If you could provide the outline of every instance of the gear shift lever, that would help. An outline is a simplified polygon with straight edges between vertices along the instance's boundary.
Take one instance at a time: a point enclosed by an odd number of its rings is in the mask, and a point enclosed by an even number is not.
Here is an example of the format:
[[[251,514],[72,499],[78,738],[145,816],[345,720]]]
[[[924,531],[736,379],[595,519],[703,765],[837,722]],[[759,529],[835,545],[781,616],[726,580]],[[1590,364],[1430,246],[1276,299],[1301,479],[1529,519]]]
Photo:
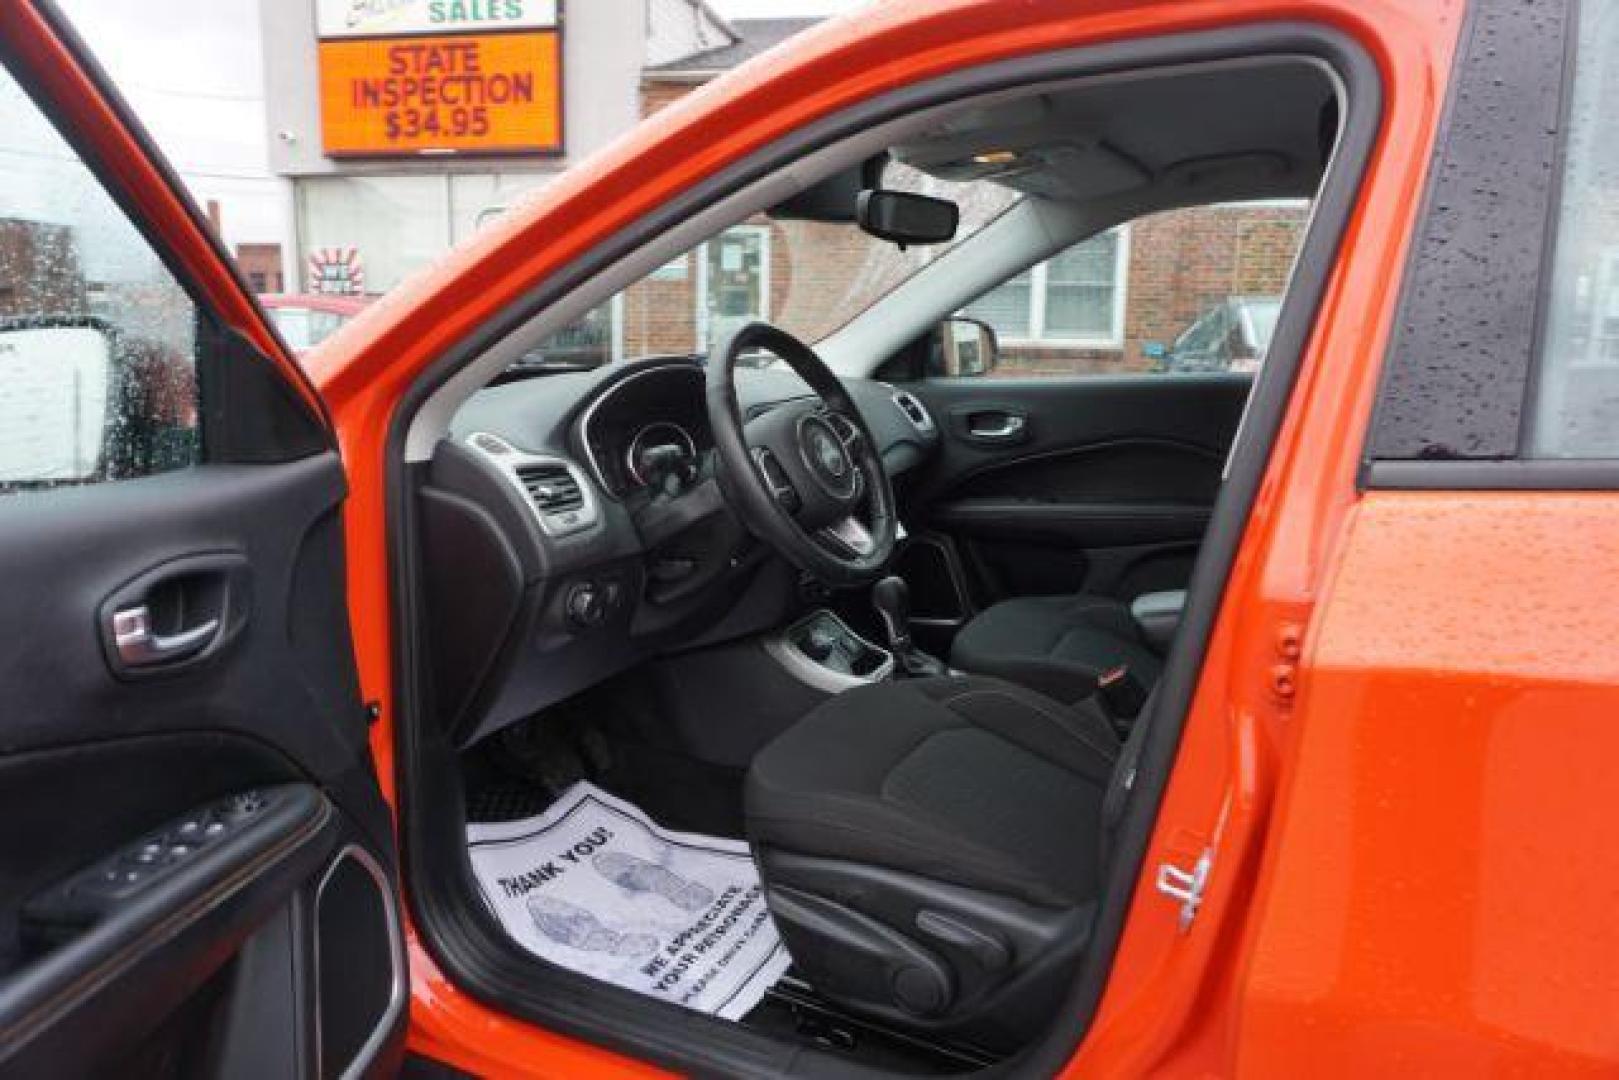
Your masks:
[[[891,575],[878,581],[872,588],[872,602],[882,624],[890,652],[894,655],[896,676],[906,678],[935,676],[948,674],[948,667],[940,660],[916,648],[910,636],[909,627],[910,604],[908,586],[901,577]]]

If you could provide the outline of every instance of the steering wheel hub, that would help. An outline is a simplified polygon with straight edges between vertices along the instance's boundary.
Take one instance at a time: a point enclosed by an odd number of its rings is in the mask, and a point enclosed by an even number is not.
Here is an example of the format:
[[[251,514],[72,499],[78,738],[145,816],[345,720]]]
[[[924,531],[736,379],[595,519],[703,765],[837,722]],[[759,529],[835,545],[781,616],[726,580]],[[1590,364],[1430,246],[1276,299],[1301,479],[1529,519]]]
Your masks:
[[[859,475],[838,434],[823,416],[811,412],[799,420],[797,431],[800,454],[811,475],[827,493],[840,500],[850,499],[857,495]]]

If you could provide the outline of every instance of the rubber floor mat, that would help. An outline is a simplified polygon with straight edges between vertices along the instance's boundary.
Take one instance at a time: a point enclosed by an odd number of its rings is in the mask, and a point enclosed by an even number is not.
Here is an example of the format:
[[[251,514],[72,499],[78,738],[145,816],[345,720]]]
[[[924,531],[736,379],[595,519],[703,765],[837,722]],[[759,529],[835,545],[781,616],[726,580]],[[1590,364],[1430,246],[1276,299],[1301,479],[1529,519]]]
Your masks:
[[[513,938],[542,959],[601,980],[727,1019],[738,1019],[756,1006],[791,963],[766,907],[758,872],[744,842],[662,829],[635,806],[582,781],[567,790],[544,814],[522,820],[468,826],[469,856],[485,900]]]

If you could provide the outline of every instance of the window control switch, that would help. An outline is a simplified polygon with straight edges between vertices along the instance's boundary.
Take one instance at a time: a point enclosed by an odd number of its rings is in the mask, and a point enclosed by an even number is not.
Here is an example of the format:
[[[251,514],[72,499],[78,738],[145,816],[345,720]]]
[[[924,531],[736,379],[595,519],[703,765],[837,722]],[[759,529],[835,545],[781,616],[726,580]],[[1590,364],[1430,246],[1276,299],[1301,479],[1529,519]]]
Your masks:
[[[42,891],[23,905],[21,923],[26,946],[34,950],[63,942],[95,923],[104,914],[175,873],[202,852],[241,831],[271,806],[276,793],[254,791],[236,794],[180,816]]]

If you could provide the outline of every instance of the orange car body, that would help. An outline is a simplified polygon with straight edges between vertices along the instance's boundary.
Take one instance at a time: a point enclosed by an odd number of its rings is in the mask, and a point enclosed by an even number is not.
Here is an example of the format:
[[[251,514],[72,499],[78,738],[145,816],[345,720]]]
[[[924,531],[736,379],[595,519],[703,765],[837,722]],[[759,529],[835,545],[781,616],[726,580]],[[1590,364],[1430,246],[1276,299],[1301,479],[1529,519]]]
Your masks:
[[[1026,0],[886,2],[825,25],[660,113],[422,276],[373,305],[308,362],[339,435],[352,486],[347,512],[351,613],[366,699],[382,703],[373,743],[384,787],[392,798],[394,617],[387,518],[388,435],[407,387],[449,349],[491,326],[525,293],[718,170],[822,117],[885,92],[997,60],[1097,43],[1276,22],[1326,23],[1355,40],[1378,65],[1385,93],[1380,127],[1264,484],[1240,548],[1106,993],[1069,1075],[1361,1075],[1380,1066],[1406,1074],[1619,1072],[1619,848],[1608,842],[1614,760],[1619,760],[1619,608],[1593,599],[1619,589],[1619,500],[1601,493],[1366,492],[1357,475],[1466,8],[1460,0]],[[418,941],[411,944],[411,1049],[479,1075],[639,1076],[651,1067],[509,1017],[457,990]],[[1151,886],[1159,865],[1189,866],[1207,849],[1214,868],[1193,933],[1182,933],[1176,907]],[[70,80],[76,71],[23,4],[0,14],[6,33],[42,43],[26,62]],[[204,266],[206,238],[152,174],[149,214],[189,241]],[[265,349],[277,351],[262,317],[222,282],[211,300]],[[108,120],[100,151],[115,168],[150,172],[140,147]]]

